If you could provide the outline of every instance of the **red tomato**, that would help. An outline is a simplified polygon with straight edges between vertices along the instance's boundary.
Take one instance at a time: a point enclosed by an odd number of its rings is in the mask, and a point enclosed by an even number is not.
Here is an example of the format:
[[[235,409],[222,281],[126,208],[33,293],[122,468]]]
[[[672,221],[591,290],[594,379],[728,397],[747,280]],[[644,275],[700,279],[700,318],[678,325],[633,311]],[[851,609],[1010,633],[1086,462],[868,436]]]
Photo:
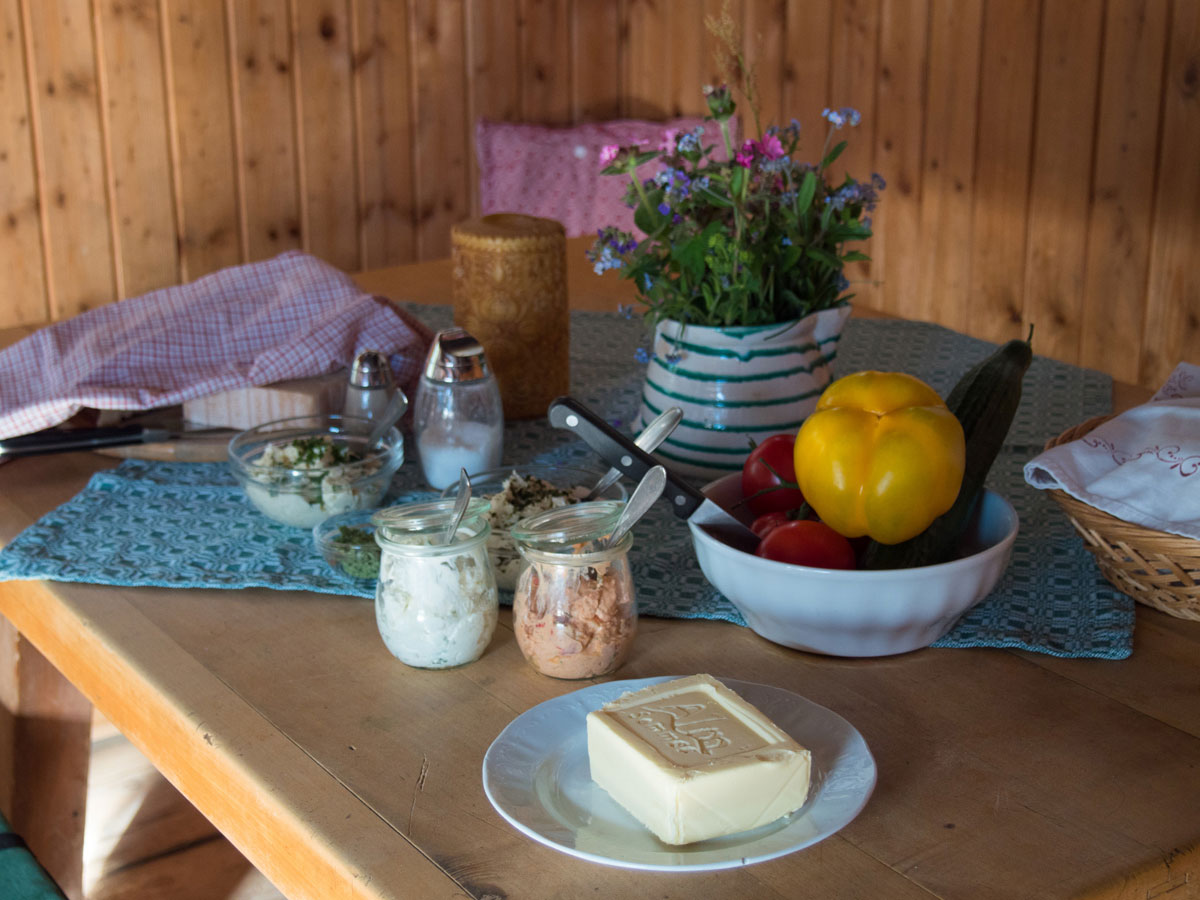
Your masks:
[[[772,511],[793,509],[800,506],[804,499],[796,484],[794,465],[794,453],[795,433],[772,435],[758,445],[751,453],[744,464],[741,477],[742,495],[750,511],[757,517]]]
[[[822,522],[811,520],[799,520],[780,525],[771,530],[761,539],[755,554],[768,559],[799,565],[832,569],[854,569],[856,565],[854,550],[847,539]]]
[[[751,525],[751,529],[760,539],[766,536],[770,531],[779,526],[787,523],[790,519],[787,511],[772,511],[757,517]]]

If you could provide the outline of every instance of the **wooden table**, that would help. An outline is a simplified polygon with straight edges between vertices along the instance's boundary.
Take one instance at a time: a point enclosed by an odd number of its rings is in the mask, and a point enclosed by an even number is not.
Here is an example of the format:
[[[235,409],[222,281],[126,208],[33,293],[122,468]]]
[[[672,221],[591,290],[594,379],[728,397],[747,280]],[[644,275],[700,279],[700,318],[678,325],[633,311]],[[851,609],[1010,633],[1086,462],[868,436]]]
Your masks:
[[[709,874],[642,873],[581,862],[525,838],[494,813],[481,788],[480,765],[489,743],[514,717],[532,706],[580,686],[539,676],[520,658],[507,609],[488,653],[475,664],[442,673],[409,669],[389,655],[378,636],[370,600],[300,592],[118,588],[81,584],[2,583],[0,611],[10,624],[0,649],[0,694],[9,713],[0,722],[0,749],[19,753],[19,769],[0,771],[0,799],[58,876],[78,894],[78,850],[89,701],[104,713],[281,890],[292,898],[504,897],[825,898],[1184,898],[1200,894],[1200,625],[1139,607],[1134,654],[1128,661],[1070,660],[1018,651],[940,649],[875,660],[837,659],[791,651],[727,623],[646,618],[621,678],[702,672],[788,688],[839,713],[860,729],[878,762],[879,784],[865,811],[841,832],[812,848],[771,862]],[[22,459],[0,467],[0,543],[81,490],[92,473],[117,461],[85,453]],[[444,263],[407,266],[361,276],[362,285],[395,298],[449,302],[448,266]],[[626,285],[593,279],[573,258],[572,297],[577,305],[611,309]],[[1119,406],[1141,399],[1137,389],[1121,388]]]

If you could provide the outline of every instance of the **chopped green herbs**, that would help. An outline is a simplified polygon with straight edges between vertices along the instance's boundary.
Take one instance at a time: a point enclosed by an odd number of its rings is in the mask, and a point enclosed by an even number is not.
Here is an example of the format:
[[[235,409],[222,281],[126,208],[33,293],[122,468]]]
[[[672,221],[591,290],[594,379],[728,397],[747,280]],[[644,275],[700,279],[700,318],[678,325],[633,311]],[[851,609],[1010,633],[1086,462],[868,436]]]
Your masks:
[[[378,577],[380,566],[380,552],[372,533],[362,528],[343,525],[339,527],[337,536],[330,544],[338,552],[339,558],[338,564],[344,572],[354,578],[371,579]]]

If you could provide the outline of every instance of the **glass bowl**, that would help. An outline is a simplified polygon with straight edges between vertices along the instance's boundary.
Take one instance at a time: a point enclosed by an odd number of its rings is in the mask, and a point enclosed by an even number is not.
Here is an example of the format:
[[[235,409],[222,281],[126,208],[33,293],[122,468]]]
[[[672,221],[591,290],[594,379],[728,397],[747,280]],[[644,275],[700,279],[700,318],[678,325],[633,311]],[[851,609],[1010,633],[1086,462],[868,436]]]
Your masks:
[[[378,576],[380,565],[381,551],[373,536],[376,528],[370,517],[378,510],[373,508],[342,513],[327,518],[313,527],[313,542],[318,552],[330,567],[341,574],[361,580],[375,580]]]
[[[514,591],[523,564],[510,530],[521,519],[552,508],[578,501],[604,476],[603,470],[577,466],[527,464],[487,470],[470,476],[472,495],[489,500],[488,517],[492,530],[488,548],[497,583],[502,590]],[[531,497],[529,502],[522,502],[521,491],[505,490],[505,484],[514,473],[522,479],[537,478],[569,496],[556,501],[542,497]],[[628,500],[628,491],[620,480],[601,492],[597,499],[623,501]],[[458,492],[457,480],[443,491],[442,497],[455,497]]]
[[[228,454],[230,468],[253,505],[262,513],[281,524],[308,529],[334,514],[377,507],[404,458],[403,436],[393,425],[374,449],[365,445],[373,424],[369,419],[330,415],[278,419],[241,432],[230,441]],[[317,458],[323,444],[330,444],[350,456],[346,461],[334,462],[327,452],[323,460]],[[285,452],[286,447],[307,448]]]

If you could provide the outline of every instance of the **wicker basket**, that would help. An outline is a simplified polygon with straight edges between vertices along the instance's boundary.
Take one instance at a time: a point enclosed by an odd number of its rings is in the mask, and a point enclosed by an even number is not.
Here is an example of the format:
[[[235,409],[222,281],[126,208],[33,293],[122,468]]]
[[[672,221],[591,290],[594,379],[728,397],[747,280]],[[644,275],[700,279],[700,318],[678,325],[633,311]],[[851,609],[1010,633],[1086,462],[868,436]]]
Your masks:
[[[1200,541],[1126,522],[1087,504],[1060,490],[1051,490],[1050,494],[1066,513],[1087,548],[1095,557],[1102,574],[1119,590],[1141,603],[1180,618],[1200,621]],[[1112,417],[1102,416],[1086,421],[1047,442],[1046,449],[1078,439]]]

